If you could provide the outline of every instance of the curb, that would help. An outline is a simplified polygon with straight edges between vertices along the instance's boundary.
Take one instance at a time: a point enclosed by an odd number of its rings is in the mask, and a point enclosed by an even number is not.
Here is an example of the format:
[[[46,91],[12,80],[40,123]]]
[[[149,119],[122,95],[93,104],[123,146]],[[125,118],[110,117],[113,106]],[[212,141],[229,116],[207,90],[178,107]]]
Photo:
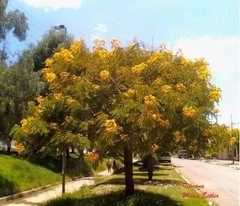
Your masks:
[[[49,185],[47,185],[36,188],[29,190],[14,194],[3,197],[0,197],[0,203],[6,202],[12,200],[19,198],[27,197],[30,196],[30,195],[38,192],[45,189],[57,186],[61,184],[61,182],[59,182]],[[85,178],[86,177],[75,177],[69,180],[66,180],[66,183]]]
[[[190,184],[190,181],[185,177],[175,168],[174,168],[177,173],[189,184]],[[213,202],[208,200],[208,203],[210,206],[213,205]],[[196,192],[200,194],[202,193],[197,189],[195,187]]]

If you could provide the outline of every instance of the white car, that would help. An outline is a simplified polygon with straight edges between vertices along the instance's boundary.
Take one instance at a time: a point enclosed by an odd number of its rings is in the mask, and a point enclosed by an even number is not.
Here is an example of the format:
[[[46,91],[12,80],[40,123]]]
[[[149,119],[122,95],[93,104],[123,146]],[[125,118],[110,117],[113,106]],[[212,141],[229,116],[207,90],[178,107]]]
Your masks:
[[[171,156],[169,152],[166,152],[162,154],[159,158],[159,162],[167,162],[171,163]]]

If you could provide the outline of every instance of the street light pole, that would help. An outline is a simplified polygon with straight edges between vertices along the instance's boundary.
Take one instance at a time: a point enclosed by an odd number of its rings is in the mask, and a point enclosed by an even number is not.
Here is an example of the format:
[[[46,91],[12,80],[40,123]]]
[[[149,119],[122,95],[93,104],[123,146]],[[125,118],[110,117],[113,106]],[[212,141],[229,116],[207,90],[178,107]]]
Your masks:
[[[66,193],[65,192],[65,184],[66,168],[66,155],[67,157],[66,149],[63,149],[62,154],[62,194]],[[63,25],[56,25],[52,28],[54,28],[54,30],[59,31],[64,31],[64,39],[65,37],[64,41],[65,45],[66,48],[66,44],[67,28]]]

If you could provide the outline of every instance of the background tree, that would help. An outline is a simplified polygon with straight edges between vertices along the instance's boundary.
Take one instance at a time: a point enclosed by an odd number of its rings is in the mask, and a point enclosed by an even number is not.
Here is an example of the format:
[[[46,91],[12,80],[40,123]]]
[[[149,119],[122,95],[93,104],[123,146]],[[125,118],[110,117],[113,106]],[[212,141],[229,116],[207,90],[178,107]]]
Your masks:
[[[8,3],[8,0],[1,0],[0,3],[0,42],[1,48],[0,52],[1,56],[1,60],[6,60],[8,55],[7,54],[6,42],[6,38],[9,32],[12,32],[13,36],[14,36],[20,41],[22,41],[26,39],[28,27],[27,18],[24,13],[20,11],[17,9],[13,11],[6,12],[7,7]]]

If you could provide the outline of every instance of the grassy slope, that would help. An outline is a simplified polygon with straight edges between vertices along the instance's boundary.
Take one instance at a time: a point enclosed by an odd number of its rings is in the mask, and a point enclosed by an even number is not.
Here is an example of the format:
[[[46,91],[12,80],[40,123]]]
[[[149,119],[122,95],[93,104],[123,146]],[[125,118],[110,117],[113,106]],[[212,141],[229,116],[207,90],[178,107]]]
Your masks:
[[[8,155],[0,154],[0,197],[1,197],[39,187],[51,184],[60,183],[61,181],[61,159],[47,158],[42,160],[38,160],[36,164],[31,163],[24,159],[20,159],[14,155]],[[79,177],[84,176],[106,169],[105,163],[106,164],[105,160],[101,163],[99,165],[96,171],[92,168],[92,164],[88,162],[86,156],[84,159],[80,160],[78,155],[71,154],[71,157],[67,159],[67,179],[69,179],[77,176]]]
[[[125,206],[156,206],[160,205],[165,206],[175,206],[179,205],[186,206],[208,206],[207,201],[199,196],[199,198],[193,198],[187,199],[183,197],[183,192],[188,192],[188,193],[197,195],[198,193],[193,189],[185,189],[183,186],[184,181],[178,173],[174,170],[173,166],[166,164],[161,164],[154,172],[154,179],[151,183],[147,181],[147,173],[144,171],[139,171],[140,164],[136,163],[134,167],[134,178],[136,193],[134,196],[128,197],[126,200],[124,197],[124,178],[123,174],[118,174],[108,177],[96,177],[95,179],[96,185],[92,187],[85,187],[76,192],[72,194],[68,194],[44,204],[44,206],[59,206],[64,205],[73,206],[77,205],[92,206]]]
[[[45,185],[51,184],[53,183],[60,182],[61,180],[61,175],[54,172],[43,167],[36,165],[34,165],[25,160],[17,159],[16,157],[4,155],[0,154],[0,197],[30,189]]]

